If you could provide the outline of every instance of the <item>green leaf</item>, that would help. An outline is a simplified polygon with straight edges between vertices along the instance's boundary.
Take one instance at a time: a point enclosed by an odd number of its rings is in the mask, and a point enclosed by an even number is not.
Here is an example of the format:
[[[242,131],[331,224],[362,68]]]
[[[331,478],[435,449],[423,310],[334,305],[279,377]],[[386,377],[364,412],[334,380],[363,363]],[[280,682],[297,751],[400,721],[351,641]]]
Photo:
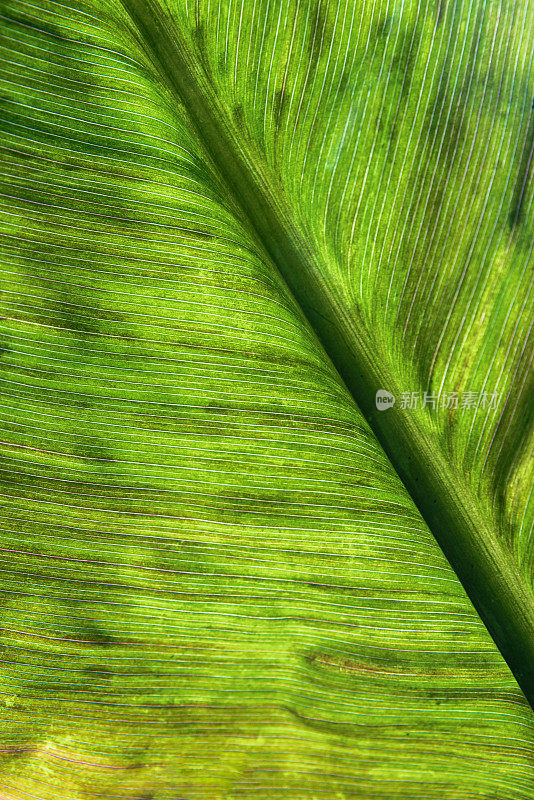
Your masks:
[[[288,798],[533,799],[534,720],[524,692],[532,699],[534,659],[531,343],[533,213],[530,177],[533,135],[532,4],[279,0],[77,1],[75,6],[9,0],[4,9],[3,100],[2,486],[0,715],[2,719],[1,798]],[[396,395],[395,407],[378,411],[374,397],[380,388]],[[404,408],[410,393],[441,397],[422,408]]]

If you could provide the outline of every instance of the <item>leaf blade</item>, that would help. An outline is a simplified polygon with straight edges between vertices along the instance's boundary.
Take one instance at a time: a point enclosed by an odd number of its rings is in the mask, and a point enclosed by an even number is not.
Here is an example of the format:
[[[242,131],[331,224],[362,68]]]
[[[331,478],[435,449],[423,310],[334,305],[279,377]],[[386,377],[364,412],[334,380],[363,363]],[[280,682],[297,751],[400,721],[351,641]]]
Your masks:
[[[6,377],[9,497],[15,530],[6,532],[10,576],[17,580],[3,612],[9,659],[2,678],[11,693],[5,714],[11,738],[28,754],[3,772],[3,790],[78,797],[83,792],[194,794],[208,797],[283,793],[319,795],[326,784],[345,796],[457,797],[459,781],[473,798],[501,791],[522,798],[531,794],[532,714],[459,585],[298,310],[190,139],[186,120],[170,103],[116,10],[97,25],[76,11],[52,36],[33,31],[30,45],[18,26],[11,45],[29,47],[21,65],[39,71],[37,99],[11,129],[16,177],[26,183],[26,194],[12,193],[10,209],[18,213],[13,242],[21,275],[6,295],[11,338]],[[115,97],[114,137],[101,134],[109,96]],[[40,125],[40,138],[20,161],[20,125],[27,145]],[[114,51],[95,63],[98,47]],[[258,511],[266,529],[258,542]],[[60,86],[58,104],[47,92]],[[20,254],[20,237],[31,247]]]

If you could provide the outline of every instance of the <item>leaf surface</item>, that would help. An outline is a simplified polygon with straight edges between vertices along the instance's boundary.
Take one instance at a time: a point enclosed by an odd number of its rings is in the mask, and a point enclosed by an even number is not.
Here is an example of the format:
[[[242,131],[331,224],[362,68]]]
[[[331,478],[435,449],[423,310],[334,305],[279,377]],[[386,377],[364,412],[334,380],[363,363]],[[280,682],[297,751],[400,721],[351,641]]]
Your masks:
[[[527,392],[532,217],[529,175],[532,16],[527,6],[291,3],[103,4],[10,4],[4,13],[4,225],[2,460],[3,524],[2,694],[5,742],[0,786],[5,797],[304,798],[532,798],[532,711],[482,622],[405,486],[392,432],[413,437],[416,473],[429,440],[436,469],[418,475],[448,509],[444,476],[474,519],[482,519],[488,548],[514,586],[514,595],[493,597],[497,621],[523,591],[527,624],[531,610],[530,409]],[[497,409],[400,409],[402,392],[490,391],[501,392]],[[377,373],[399,398],[395,410],[372,413],[372,379]],[[366,368],[362,382],[346,378],[357,355]]]

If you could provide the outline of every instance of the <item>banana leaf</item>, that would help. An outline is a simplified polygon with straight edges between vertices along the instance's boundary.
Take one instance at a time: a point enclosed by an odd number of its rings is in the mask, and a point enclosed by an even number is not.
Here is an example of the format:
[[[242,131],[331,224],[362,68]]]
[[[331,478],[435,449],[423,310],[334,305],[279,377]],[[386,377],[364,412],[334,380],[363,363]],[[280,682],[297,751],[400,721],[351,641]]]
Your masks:
[[[531,176],[534,153],[534,7],[531,0],[121,0],[5,0],[2,4],[2,200],[0,646],[0,800],[115,798],[135,800],[528,800],[534,799],[534,492],[532,366],[534,203]]]

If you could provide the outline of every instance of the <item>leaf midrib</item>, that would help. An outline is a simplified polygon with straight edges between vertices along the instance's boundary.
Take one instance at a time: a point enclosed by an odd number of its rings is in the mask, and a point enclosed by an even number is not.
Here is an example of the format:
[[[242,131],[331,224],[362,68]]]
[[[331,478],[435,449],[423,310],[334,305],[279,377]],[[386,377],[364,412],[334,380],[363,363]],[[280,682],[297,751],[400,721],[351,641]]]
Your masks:
[[[170,90],[189,115],[201,144],[219,176],[231,193],[237,211],[281,274],[304,315],[369,424],[444,553],[448,559],[533,708],[534,704],[534,598],[530,589],[520,577],[511,552],[487,524],[475,498],[430,439],[416,424],[416,417],[398,406],[386,412],[377,412],[374,401],[376,390],[386,387],[394,394],[400,393],[395,380],[378,361],[376,344],[368,333],[356,307],[347,310],[334,294],[322,276],[317,260],[292,218],[291,211],[281,196],[276,195],[245,144],[237,145],[237,133],[202,70],[198,79],[195,75],[194,62],[176,24],[155,0],[121,0],[141,35],[143,45]]]

